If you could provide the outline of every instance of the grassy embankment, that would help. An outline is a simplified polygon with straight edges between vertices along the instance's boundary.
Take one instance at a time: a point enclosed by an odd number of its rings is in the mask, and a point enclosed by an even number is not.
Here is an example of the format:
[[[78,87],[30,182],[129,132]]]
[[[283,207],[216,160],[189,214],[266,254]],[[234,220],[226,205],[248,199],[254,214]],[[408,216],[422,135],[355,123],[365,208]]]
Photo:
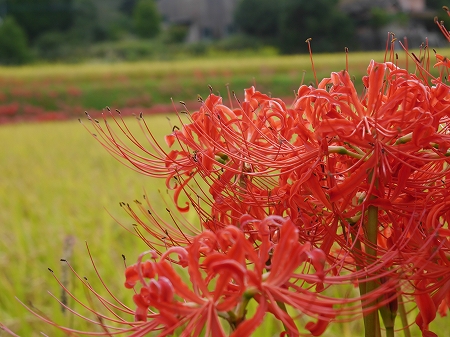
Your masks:
[[[61,290],[47,269],[51,267],[58,276],[67,278],[68,288],[84,299],[84,289],[58,260],[67,257],[80,274],[87,277],[92,284],[98,285],[83,242],[88,242],[100,272],[113,292],[130,305],[132,293],[123,288],[123,263],[121,254],[126,254],[129,263],[133,263],[139,253],[145,249],[145,245],[118,225],[105,209],[130,229],[132,222],[118,206],[119,201],[131,202],[142,197],[144,187],[156,208],[164,209],[158,189],[165,193],[164,182],[147,179],[123,167],[107,154],[76,121],[55,123],[4,125],[0,127],[0,141],[3,146],[0,156],[0,237],[0,267],[3,276],[0,280],[0,321],[22,336],[38,336],[41,330],[54,337],[59,334],[31,315],[16,301],[15,296],[68,326],[81,329],[87,326],[70,315],[62,313],[59,304],[46,293],[50,290],[60,299]],[[165,87],[167,97],[157,92],[160,101],[172,96],[176,100],[185,100],[199,93],[206,96],[208,83],[220,90],[227,82],[240,95],[242,89],[252,83],[254,78],[260,88],[262,83],[273,95],[286,97],[298,86],[304,69],[308,70],[305,82],[312,80],[308,56],[263,59],[189,61],[182,63],[60,66],[36,68],[2,69],[2,86],[12,79],[37,90],[41,82],[44,89],[49,82],[54,90],[65,90],[74,84],[80,87],[82,94],[72,100],[84,108],[98,108],[108,105],[114,106],[124,92],[137,91],[153,95],[152,88]],[[319,78],[345,67],[345,55],[316,55],[314,59]],[[350,70],[357,78],[362,75],[371,57],[382,61],[382,54],[356,54],[350,54]],[[158,139],[172,130],[164,115],[149,119]],[[350,335],[353,324],[334,327],[331,334]],[[41,92],[41,96],[51,103],[52,99]],[[191,77],[199,70],[205,76]],[[286,84],[288,79],[297,85]],[[121,76],[125,76],[128,80],[120,81]],[[71,250],[69,241],[75,242]],[[414,313],[409,319],[413,323]]]
[[[310,61],[307,55],[300,56],[285,56],[225,58],[202,59],[170,62],[150,62],[107,64],[58,65],[30,66],[15,68],[0,68],[0,121],[15,120],[51,120],[77,116],[85,110],[94,111],[103,109],[106,105],[121,109],[137,107],[145,110],[159,104],[170,105],[170,99],[187,101],[195,101],[198,94],[205,96],[209,93],[208,84],[212,85],[215,90],[226,95],[226,84],[241,97],[243,89],[255,83],[259,91],[268,92],[277,97],[292,97],[304,77],[304,84],[314,82]],[[328,77],[331,71],[339,71],[345,68],[345,54],[317,54],[314,58],[318,78]],[[349,71],[354,76],[357,87],[361,88],[361,78],[365,73],[369,59],[383,60],[384,53],[349,53]],[[399,63],[405,64],[405,56],[400,50]]]

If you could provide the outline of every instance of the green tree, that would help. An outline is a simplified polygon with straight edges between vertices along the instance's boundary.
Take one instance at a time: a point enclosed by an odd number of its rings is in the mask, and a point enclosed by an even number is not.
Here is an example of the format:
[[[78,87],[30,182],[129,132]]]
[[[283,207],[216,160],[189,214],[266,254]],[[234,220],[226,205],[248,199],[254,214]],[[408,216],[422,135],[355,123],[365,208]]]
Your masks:
[[[124,13],[128,15],[128,16],[132,16],[137,0],[122,0],[120,5],[119,6],[119,10]]]
[[[14,65],[26,63],[30,58],[30,54],[27,42],[27,37],[25,32],[16,22],[13,17],[7,17],[0,23],[0,63],[10,65]]]
[[[64,60],[76,60],[80,58],[81,50],[85,49],[92,43],[106,38],[106,33],[99,24],[98,15],[98,10],[94,3],[94,0],[73,0],[73,22],[71,28],[65,31],[53,30],[44,32],[37,37],[33,44],[34,51],[39,58],[53,61]]]
[[[279,46],[282,53],[291,53],[304,52],[307,50],[304,43],[306,39],[311,38],[314,51],[319,52],[341,51],[346,47],[352,47],[354,42],[354,28],[351,19],[339,10],[338,5],[338,0],[280,0],[281,4],[279,22]]]
[[[14,17],[17,22],[26,32],[31,41],[33,41],[40,35],[45,32],[52,31],[64,31],[68,29],[72,26],[74,13],[72,0],[6,0],[6,9],[8,14]]]
[[[155,3],[154,0],[139,0],[134,9],[133,13],[133,17],[135,29],[137,34],[141,37],[146,38],[150,38],[154,37],[159,34],[160,28],[161,18]]]
[[[385,10],[381,8],[377,7],[373,7],[370,11],[370,18],[369,22],[370,26],[374,29],[379,29],[383,27],[389,23],[392,19],[392,15],[391,15]]]
[[[70,38],[75,43],[88,43],[97,41],[101,40],[105,38],[106,34],[102,29],[99,24],[99,19],[98,10],[93,0],[74,0],[74,13],[73,24],[69,32]]]
[[[243,33],[261,38],[274,37],[278,34],[278,29],[279,11],[280,7],[278,1],[268,0],[241,0],[237,5],[234,15],[235,24]]]

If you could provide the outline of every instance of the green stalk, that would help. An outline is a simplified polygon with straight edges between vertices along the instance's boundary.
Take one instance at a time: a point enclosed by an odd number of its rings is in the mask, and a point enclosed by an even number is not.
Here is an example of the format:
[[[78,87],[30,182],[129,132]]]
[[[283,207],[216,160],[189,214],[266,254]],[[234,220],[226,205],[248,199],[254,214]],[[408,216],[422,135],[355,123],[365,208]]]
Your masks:
[[[231,310],[225,313],[219,313],[219,316],[223,318],[228,322],[230,326],[232,331],[236,330],[240,323],[245,322],[247,311],[247,306],[252,298],[253,298],[257,291],[256,289],[248,289],[243,295],[241,301],[234,310],[235,311]]]
[[[375,313],[377,313],[375,317],[376,317],[376,325],[377,329],[376,334],[377,337],[381,337],[380,319],[380,315],[379,317],[378,312]]]
[[[405,308],[403,300],[400,294],[398,305],[399,305],[398,310],[399,308],[399,314],[402,324],[404,335],[406,337],[411,337],[411,334],[408,322]]]
[[[394,337],[394,327],[386,327],[386,337]]]
[[[362,154],[353,152],[346,149],[345,147],[341,146],[328,146],[328,152],[331,153],[335,153],[343,155],[347,155],[354,158],[359,159],[360,159],[364,156]]]
[[[386,330],[386,337],[394,337],[394,332],[395,320],[397,313],[398,302],[398,298],[396,298],[389,303],[379,308],[379,311],[383,320],[383,323]]]
[[[367,264],[371,264],[376,260],[376,256],[377,252],[375,248],[377,244],[378,220],[378,208],[374,206],[368,206],[368,219],[365,230],[366,237],[367,241],[366,247],[367,260]],[[365,332],[365,337],[376,337],[376,332],[379,327],[378,310],[374,310],[366,315],[364,318]],[[365,289],[366,294],[369,293],[377,288],[377,284],[376,280],[366,282]],[[374,303],[368,303],[363,307],[368,308]]]
[[[354,243],[355,250],[362,253],[362,248],[360,239],[357,239],[357,238],[354,232],[352,231],[351,233],[352,239],[355,244]],[[354,255],[356,266],[356,270],[359,271],[362,269],[363,261],[362,256],[358,255],[360,254],[356,254]],[[360,294],[360,296],[364,296],[366,293],[366,283],[362,278],[358,283]],[[363,317],[365,328],[367,325],[366,320],[366,316]],[[351,226],[352,226],[356,223],[352,223]],[[367,335],[366,333],[366,337],[368,337]]]

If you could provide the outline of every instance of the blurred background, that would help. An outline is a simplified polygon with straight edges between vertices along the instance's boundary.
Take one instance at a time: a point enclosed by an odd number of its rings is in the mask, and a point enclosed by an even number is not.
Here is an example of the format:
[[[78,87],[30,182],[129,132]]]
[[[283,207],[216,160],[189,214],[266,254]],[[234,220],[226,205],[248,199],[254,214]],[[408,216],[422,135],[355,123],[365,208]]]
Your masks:
[[[384,50],[387,31],[395,32],[398,37],[407,36],[411,47],[418,47],[427,36],[432,46],[440,46],[444,40],[434,25],[433,18],[439,14],[442,18],[441,7],[448,4],[447,0],[285,0],[278,1],[263,0],[0,0],[0,64],[17,64],[51,62],[79,62],[96,60],[107,61],[165,60],[244,50],[261,53],[287,54],[307,52],[303,41],[310,37],[314,39],[314,52],[325,52],[342,51],[344,45],[353,50]]]
[[[402,43],[407,36],[408,48],[417,50],[427,42],[431,48],[443,48],[448,44],[433,20],[437,17],[449,26],[450,19],[442,9],[448,0],[154,0],[0,0],[0,123],[36,120],[40,121],[79,118],[85,110],[98,116],[107,105],[117,108],[127,115],[144,111],[150,113],[173,111],[171,100],[196,103],[196,95],[208,95],[208,83],[225,94],[227,85],[236,92],[257,83],[258,90],[285,97],[290,95],[300,84],[314,81],[309,59],[299,57],[309,52],[305,40],[312,37],[312,48],[315,55],[342,52],[346,46],[350,51],[352,69],[358,88],[362,89],[360,78],[365,72],[367,61],[377,55],[374,51],[384,52],[391,31]],[[319,77],[343,68],[344,56],[326,57],[327,67],[317,68]],[[358,59],[357,55],[367,51],[371,53]],[[400,45],[396,44],[395,49],[402,52]]]
[[[165,214],[166,207],[173,207],[164,181],[151,180],[121,165],[84,130],[83,125],[88,125],[84,111],[100,119],[107,106],[122,110],[122,116],[138,115],[141,111],[156,140],[161,140],[181,123],[173,111],[186,109],[178,102],[183,100],[192,112],[199,108],[198,95],[207,98],[210,84],[227,105],[238,103],[227,95],[228,88],[241,100],[244,88],[255,85],[258,90],[291,103],[300,84],[316,84],[305,39],[312,38],[316,78],[323,78],[346,67],[345,47],[349,48],[349,71],[358,90],[363,90],[361,78],[365,75],[370,60],[384,61],[388,32],[394,32],[399,39],[408,38],[408,44],[422,60],[434,62],[434,53],[425,54],[417,49],[426,41],[442,55],[450,54],[446,42],[434,21],[434,17],[449,21],[441,6],[450,4],[450,0],[109,0],[0,0],[0,169],[0,319],[0,336],[8,335],[1,328],[2,324],[22,336],[63,336],[26,310],[17,299],[61,324],[74,329],[102,331],[72,315],[46,292],[51,291],[55,297],[72,309],[88,315],[88,311],[64,293],[46,268],[51,268],[62,283],[77,298],[86,299],[86,288],[59,258],[68,259],[81,276],[86,276],[94,287],[102,288],[86,252],[85,241],[89,246],[99,272],[112,293],[133,308],[132,292],[123,288],[124,254],[131,265],[146,247],[142,240],[134,236],[133,220],[119,207],[119,202],[134,204],[133,200],[143,200],[144,192],[151,206]],[[361,327],[361,322],[332,326],[325,336],[353,336]],[[147,146],[135,118],[125,118],[130,131]],[[260,335],[275,335],[276,327],[267,319]],[[406,66],[408,58],[397,43],[399,65]],[[102,304],[88,297],[86,304],[101,312]],[[448,331],[447,324],[441,319],[440,331]],[[409,313],[409,323],[414,322],[416,312]],[[414,63],[409,61],[410,71],[414,72]],[[430,69],[436,76],[439,69]],[[189,222],[196,217],[189,214]]]

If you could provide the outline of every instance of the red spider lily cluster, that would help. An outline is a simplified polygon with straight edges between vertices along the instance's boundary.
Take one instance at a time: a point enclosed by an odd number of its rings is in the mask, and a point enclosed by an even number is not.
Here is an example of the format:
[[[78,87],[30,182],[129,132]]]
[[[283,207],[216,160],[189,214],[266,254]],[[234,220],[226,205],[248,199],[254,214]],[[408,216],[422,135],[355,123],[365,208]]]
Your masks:
[[[320,335],[336,314],[333,309],[333,301],[308,288],[312,286],[323,288],[323,270],[326,257],[321,250],[312,248],[310,243],[301,244],[298,239],[298,230],[292,221],[279,216],[271,216],[259,220],[246,216],[241,217],[244,223],[252,223],[255,228],[254,234],[262,243],[257,251],[243,231],[234,226],[229,226],[216,232],[206,231],[196,236],[187,248],[177,247],[170,248],[163,254],[158,262],[154,252],[153,261],[139,262],[135,265],[127,268],[125,286],[131,288],[140,283],[140,292],[133,297],[137,306],[136,319],[140,321],[149,321],[140,327],[140,331],[151,331],[161,328],[161,335],[172,334],[178,327],[186,325],[185,330],[197,335],[206,327],[205,335],[220,336],[226,335],[223,323],[228,322],[234,329],[231,336],[248,336],[262,321],[266,312],[270,312],[283,322],[289,335],[298,335],[295,322],[277,303],[282,303],[297,309],[301,308],[304,313],[317,318],[317,322],[309,322],[305,327],[314,335]],[[194,289],[189,288],[167,260],[170,253],[176,254],[179,258],[178,263],[187,269]],[[256,300],[258,307],[253,317],[249,319],[245,317],[246,303],[252,298]],[[312,264],[317,272],[307,278],[310,285],[304,288],[300,270],[308,269]],[[276,246],[272,244],[272,234],[274,227],[280,236]],[[158,313],[148,313],[149,306]]]
[[[119,140],[111,127],[94,122],[98,140],[114,155],[127,161],[135,169],[151,176],[166,178],[167,187],[174,190],[174,201],[179,212],[186,212],[192,206],[199,215],[201,230],[159,223],[142,205],[138,206],[147,219],[143,219],[129,206],[124,207],[151,235],[145,239],[152,250],[152,259],[129,267],[126,272],[126,287],[137,287],[135,319],[143,323],[133,328],[138,336],[157,329],[166,336],[182,326],[186,333],[225,336],[223,325],[226,321],[234,336],[249,336],[268,312],[280,320],[288,336],[298,336],[302,331],[314,335],[322,334],[330,322],[348,319],[355,315],[380,311],[386,329],[393,329],[398,306],[408,301],[416,301],[419,311],[416,322],[425,336],[434,336],[427,328],[438,312],[444,316],[450,302],[450,231],[448,227],[450,206],[447,184],[450,150],[450,90],[442,77],[434,78],[418,63],[415,75],[389,61],[378,63],[372,61],[363,80],[365,92],[359,97],[347,71],[335,73],[319,82],[316,87],[302,85],[293,104],[289,107],[282,101],[249,88],[236,108],[223,105],[222,98],[211,93],[196,113],[185,112],[188,122],[180,116],[182,127],[166,137],[166,143],[172,150],[166,151],[148,134],[152,152],[147,151],[118,119],[117,125],[140,151],[148,152],[146,157]],[[327,290],[343,283],[359,285],[360,296],[329,296]],[[174,265],[184,266],[190,277],[192,291],[175,271]],[[246,307],[251,298],[258,306],[253,317],[246,317]],[[301,328],[295,321],[298,314],[314,319]],[[140,120],[145,131],[148,125],[141,115]],[[177,253],[179,260],[169,258],[170,253]],[[287,307],[295,308],[296,314],[291,316]],[[164,253],[160,247],[174,246]],[[182,194],[188,201],[182,205]]]
[[[134,169],[152,177],[166,178],[167,187],[174,191],[174,203],[179,212],[196,211],[199,221],[198,226],[183,221],[163,222],[150,207],[137,202],[138,212],[130,205],[122,205],[148,235],[139,232],[151,250],[139,257],[138,262],[125,270],[125,287],[135,289],[133,309],[101,299],[105,307],[133,314],[134,321],[100,315],[98,323],[108,335],[127,333],[131,336],[143,336],[151,332],[164,336],[178,333],[195,336],[250,336],[268,313],[281,322],[284,336],[321,335],[331,323],[364,317],[366,336],[376,336],[379,313],[388,336],[393,336],[397,312],[404,316],[405,303],[414,302],[419,310],[415,321],[424,336],[437,336],[428,329],[437,314],[446,315],[450,302],[450,197],[447,184],[450,177],[450,88],[444,75],[450,66],[446,58],[436,55],[442,74],[434,78],[421,62],[422,56],[410,55],[417,69],[412,73],[398,66],[392,51],[385,62],[370,62],[363,82],[365,89],[362,95],[358,94],[347,70],[333,73],[313,86],[301,85],[292,105],[249,88],[243,100],[227,107],[220,96],[211,93],[196,112],[183,111],[178,114],[181,125],[165,138],[169,151],[155,140],[142,114],[138,119],[150,145],[144,146],[129,131],[122,119],[115,117],[116,126],[128,138],[125,143],[106,120],[104,125],[92,119],[96,137],[107,150]],[[345,285],[349,287],[338,295],[333,289]],[[112,328],[106,323],[107,319],[124,327]]]

